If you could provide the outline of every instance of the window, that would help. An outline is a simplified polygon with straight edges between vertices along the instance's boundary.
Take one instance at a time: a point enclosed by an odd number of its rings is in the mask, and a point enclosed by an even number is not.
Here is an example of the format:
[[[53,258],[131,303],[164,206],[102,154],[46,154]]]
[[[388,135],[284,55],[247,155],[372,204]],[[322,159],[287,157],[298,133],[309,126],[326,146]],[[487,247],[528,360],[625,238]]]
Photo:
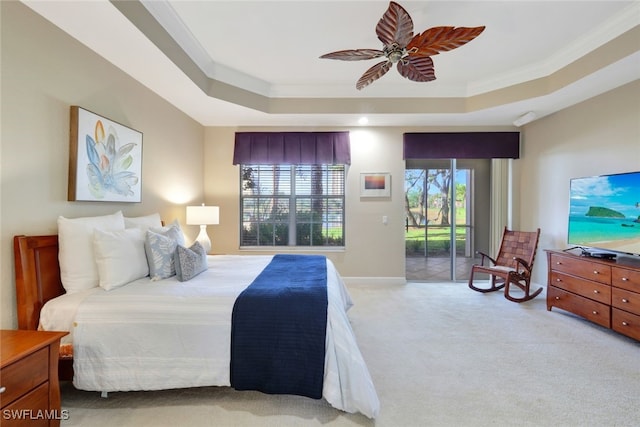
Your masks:
[[[240,164],[241,198],[241,216],[240,245],[245,247],[250,246],[295,246],[299,247],[324,246],[344,246],[345,204],[345,184],[346,166],[341,164],[321,165],[288,165]]]

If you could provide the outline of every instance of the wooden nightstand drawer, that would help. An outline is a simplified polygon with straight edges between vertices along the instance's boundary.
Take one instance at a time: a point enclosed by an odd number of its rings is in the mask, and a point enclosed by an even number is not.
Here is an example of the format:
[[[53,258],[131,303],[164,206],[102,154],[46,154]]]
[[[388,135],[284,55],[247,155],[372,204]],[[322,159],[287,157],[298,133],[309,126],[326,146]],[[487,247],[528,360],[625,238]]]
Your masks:
[[[549,285],[547,292],[547,305],[549,310],[552,307],[557,307],[576,314],[602,326],[609,328],[611,327],[611,307],[607,305],[592,300]]]
[[[636,270],[625,269],[625,268],[614,267],[612,270],[612,285],[617,287],[636,292],[640,292],[640,271]]]
[[[615,308],[612,309],[612,329],[620,333],[640,341],[640,316]]]
[[[68,332],[51,332],[27,330],[0,330],[0,384],[3,388],[0,398],[0,403],[2,407],[2,426],[25,426],[44,425],[55,427],[60,425],[61,404],[58,377],[58,359],[60,340]],[[5,411],[15,410],[13,414]]]
[[[46,382],[41,385],[2,410],[2,427],[16,427],[49,426],[49,419],[46,415],[53,416],[57,415],[49,411],[49,384]]]
[[[47,381],[49,377],[49,347],[45,347],[33,353],[2,368],[0,375],[1,386],[6,389],[0,396],[0,406],[4,407],[20,397],[30,390]]]
[[[605,304],[611,304],[611,286],[597,282],[583,279],[570,275],[556,271],[552,271],[551,276],[551,284],[554,286]]]
[[[563,272],[590,280],[607,284],[611,284],[611,267],[607,265],[585,262],[580,258],[560,256],[556,254],[551,254],[550,259],[551,263],[549,266],[550,269]]]
[[[630,312],[637,315],[640,315],[640,294],[617,288],[612,288],[612,305],[617,308]]]

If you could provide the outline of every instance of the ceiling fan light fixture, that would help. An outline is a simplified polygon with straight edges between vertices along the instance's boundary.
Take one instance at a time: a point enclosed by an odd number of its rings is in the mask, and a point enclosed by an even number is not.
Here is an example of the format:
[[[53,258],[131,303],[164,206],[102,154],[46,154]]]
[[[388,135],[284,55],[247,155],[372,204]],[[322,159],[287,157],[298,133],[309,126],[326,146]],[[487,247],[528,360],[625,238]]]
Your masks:
[[[457,27],[449,26],[433,27],[421,33],[414,34],[413,22],[407,11],[397,3],[392,0],[376,27],[376,34],[383,45],[382,50],[374,49],[351,49],[332,52],[319,56],[325,59],[334,59],[348,61],[365,60],[384,57],[384,60],[369,68],[356,83],[356,89],[360,90],[386,74],[393,65],[397,65],[397,70],[403,77],[416,82],[428,82],[436,79],[433,63],[431,56],[457,48],[473,40],[484,31],[485,26],[473,27]]]

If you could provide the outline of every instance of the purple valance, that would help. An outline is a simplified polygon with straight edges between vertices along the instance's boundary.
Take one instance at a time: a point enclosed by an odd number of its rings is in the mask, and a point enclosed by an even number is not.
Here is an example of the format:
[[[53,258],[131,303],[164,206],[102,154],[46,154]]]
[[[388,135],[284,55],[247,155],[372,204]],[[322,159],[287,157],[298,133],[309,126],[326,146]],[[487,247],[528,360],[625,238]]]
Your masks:
[[[519,143],[520,137],[519,132],[453,132],[449,133],[404,133],[404,159],[466,159],[519,158]]]
[[[233,164],[351,164],[349,132],[238,132],[235,136],[235,143]]]

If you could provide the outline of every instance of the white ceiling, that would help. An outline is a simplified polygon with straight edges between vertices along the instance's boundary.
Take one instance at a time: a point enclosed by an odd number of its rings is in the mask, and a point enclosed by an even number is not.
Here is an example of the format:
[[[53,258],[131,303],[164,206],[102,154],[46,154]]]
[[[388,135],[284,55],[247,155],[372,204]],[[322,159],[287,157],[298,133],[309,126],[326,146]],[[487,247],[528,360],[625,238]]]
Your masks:
[[[347,62],[318,58],[334,50],[382,47],[374,28],[388,6],[388,1],[285,1],[182,1],[146,0],[123,2],[93,1],[23,1],[31,8],[205,126],[354,126],[362,115],[369,115],[369,126],[511,125],[518,116],[532,110],[538,118],[640,78],[640,1],[589,0],[553,1],[398,1],[412,16],[415,34],[435,26],[487,26],[479,37],[460,48],[434,56],[436,81],[418,84],[401,77],[395,69],[359,92],[354,85],[362,73],[379,60]],[[632,33],[632,48],[621,51],[619,39]]]

